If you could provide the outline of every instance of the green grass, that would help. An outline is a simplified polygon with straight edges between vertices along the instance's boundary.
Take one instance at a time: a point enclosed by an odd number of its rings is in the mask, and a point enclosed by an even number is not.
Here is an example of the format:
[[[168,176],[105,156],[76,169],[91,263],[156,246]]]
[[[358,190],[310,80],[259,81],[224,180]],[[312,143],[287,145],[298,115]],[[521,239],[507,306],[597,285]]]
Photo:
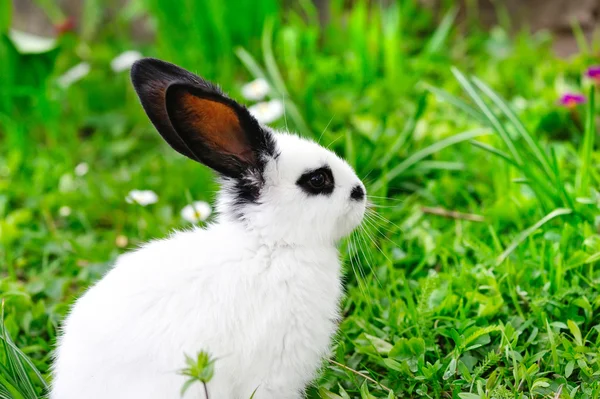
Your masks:
[[[553,56],[548,35],[520,33],[511,39],[503,24],[486,34],[469,8],[467,21],[458,23],[452,6],[437,18],[411,0],[398,1],[383,9],[360,0],[348,9],[341,0],[331,1],[331,23],[320,27],[313,3],[303,0],[287,9],[276,2],[239,2],[246,11],[232,14],[230,9],[205,1],[186,1],[190,13],[161,0],[135,3],[108,23],[103,23],[101,1],[87,0],[83,35],[62,35],[55,50],[42,54],[20,54],[6,36],[10,15],[6,1],[0,7],[0,297],[5,301],[0,350],[0,397],[29,398],[41,395],[49,378],[50,355],[60,323],[74,299],[107,270],[118,255],[140,243],[187,225],[178,212],[192,200],[212,201],[216,188],[210,172],[174,154],[163,144],[142,113],[126,74],[110,71],[109,61],[122,51],[135,48],[147,55],[168,59],[216,80],[233,96],[240,99],[240,85],[254,77],[265,77],[274,89],[270,96],[286,100],[286,118],[273,125],[316,138],[349,160],[366,183],[376,210],[342,246],[346,271],[343,317],[330,360],[324,361],[321,376],[308,391],[309,398],[595,398],[600,396],[600,284],[599,153],[595,147],[599,111],[594,98],[598,87],[581,77],[586,67],[597,63],[598,43],[587,43],[583,54],[565,61]],[[140,16],[148,16],[158,36],[155,42],[137,45],[124,28]],[[65,90],[56,85],[56,78],[83,59],[91,65],[91,74]],[[159,195],[158,203],[144,207],[124,202],[131,189],[151,189]],[[556,104],[558,97],[566,90],[586,93],[587,103],[570,110]],[[89,165],[89,173],[77,176],[74,168],[83,161]],[[61,16],[45,1],[54,18]]]

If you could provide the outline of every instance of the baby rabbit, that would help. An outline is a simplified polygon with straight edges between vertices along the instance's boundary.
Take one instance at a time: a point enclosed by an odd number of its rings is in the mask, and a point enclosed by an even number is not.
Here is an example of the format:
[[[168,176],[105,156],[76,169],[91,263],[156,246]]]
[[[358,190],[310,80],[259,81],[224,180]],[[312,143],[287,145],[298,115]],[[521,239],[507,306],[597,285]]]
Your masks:
[[[185,366],[185,354],[193,357],[203,349],[216,359],[214,377],[207,386],[210,399],[249,399],[254,391],[256,399],[302,399],[305,387],[315,376],[328,349],[339,318],[338,305],[342,294],[340,263],[336,244],[362,221],[366,202],[364,186],[348,163],[314,142],[258,124],[245,107],[230,99],[216,86],[172,64],[154,59],[142,59],[132,67],[131,78],[144,110],[164,140],[178,152],[215,170],[220,176],[221,189],[217,201],[218,219],[207,227],[173,233],[169,238],[154,241],[119,258],[114,268],[77,300],[65,321],[55,356],[50,399],[179,399],[185,378],[177,372]],[[195,385],[186,392],[184,398],[205,398],[204,389]]]

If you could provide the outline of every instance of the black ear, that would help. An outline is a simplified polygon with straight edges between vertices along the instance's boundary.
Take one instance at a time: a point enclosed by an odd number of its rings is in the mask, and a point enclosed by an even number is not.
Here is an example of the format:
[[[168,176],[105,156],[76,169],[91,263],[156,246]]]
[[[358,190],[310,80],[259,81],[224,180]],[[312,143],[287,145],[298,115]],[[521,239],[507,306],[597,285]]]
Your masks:
[[[249,113],[246,108],[225,96],[216,86],[189,72],[172,64],[155,59],[147,58],[136,62],[132,67],[131,76],[134,87],[148,116],[162,137],[178,152],[211,168],[228,177],[239,178],[250,169],[262,169],[264,155],[274,155],[274,142],[271,136]]]

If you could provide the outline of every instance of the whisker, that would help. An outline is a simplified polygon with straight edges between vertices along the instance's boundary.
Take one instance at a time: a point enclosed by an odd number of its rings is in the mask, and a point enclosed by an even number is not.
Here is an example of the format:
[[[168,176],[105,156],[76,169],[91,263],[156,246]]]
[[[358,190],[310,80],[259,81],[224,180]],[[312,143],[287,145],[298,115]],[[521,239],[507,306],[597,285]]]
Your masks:
[[[379,213],[373,210],[366,211],[369,216],[373,216],[378,218],[379,219],[383,222],[391,225],[395,227],[401,231],[403,231],[403,228],[397,225]]]
[[[317,141],[317,143],[321,144],[320,143],[320,141],[325,133],[330,124],[333,120],[335,116],[335,113],[330,119],[329,121],[323,130]]]
[[[386,240],[390,243],[395,247],[399,245],[398,244],[390,239],[388,236],[381,232],[377,225],[374,224],[373,220],[367,220],[368,222],[373,223],[371,226],[374,230],[375,229],[378,234],[378,236]],[[383,229],[390,233],[396,233],[388,229]]]
[[[397,198],[381,196],[367,195],[367,198],[387,200],[390,201],[404,202],[406,200],[403,198]]]
[[[371,271],[371,272],[380,288],[383,288],[383,286],[377,275],[376,271],[372,265],[373,261],[373,258],[371,254],[370,259],[370,261],[365,252],[365,247],[368,247],[368,243],[366,241],[363,234],[358,234],[358,236],[362,241],[364,245],[364,247],[360,247],[363,256],[367,262],[367,265]],[[359,224],[360,232],[361,232],[365,234],[369,233],[365,230],[365,226],[361,224],[360,226]]]
[[[284,119],[285,127],[287,132],[289,132],[287,117],[286,111],[285,100],[285,96],[283,93],[282,95],[283,109]]]
[[[392,260],[388,257],[382,249],[373,238],[369,235],[366,235],[377,248],[386,259],[392,264],[393,264]],[[368,225],[370,223],[368,219],[365,219]],[[390,240],[394,245],[398,245],[394,243]],[[371,226],[373,226],[372,224]],[[389,241],[389,238],[388,239]]]
[[[375,227],[380,235],[384,236],[381,232],[380,230],[382,230],[392,234],[396,234],[396,231],[393,230],[386,226],[383,221],[376,219],[374,219],[372,215],[365,215],[365,218],[373,224],[373,227]]]
[[[369,286],[367,283],[367,276],[365,271],[363,267],[362,268],[362,263],[358,263],[358,268],[363,280],[363,284],[365,285],[368,295],[371,296],[371,291]],[[360,248],[360,244],[358,242],[359,237],[360,239],[360,235],[356,230],[355,232],[355,246],[357,255],[359,254],[358,249]],[[360,262],[360,257],[357,257],[357,262]]]
[[[344,136],[341,135],[339,136],[330,143],[329,144],[326,148],[328,149],[337,141]]]
[[[356,278],[358,287],[362,295],[364,296],[368,293],[365,291],[366,283],[362,284],[360,270],[360,265],[356,265],[356,268],[353,261],[353,252],[355,252],[355,244],[353,240],[355,234],[351,234],[349,238],[349,244],[352,249],[350,253],[349,262],[350,260],[351,267]],[[357,273],[357,269],[359,270]]]
[[[369,208],[386,208],[384,209],[393,208],[397,208],[401,205],[382,205],[376,204],[372,202],[369,204]]]
[[[363,183],[364,182],[367,181],[368,177],[374,170],[375,169],[371,169],[367,174],[367,175],[362,178]]]

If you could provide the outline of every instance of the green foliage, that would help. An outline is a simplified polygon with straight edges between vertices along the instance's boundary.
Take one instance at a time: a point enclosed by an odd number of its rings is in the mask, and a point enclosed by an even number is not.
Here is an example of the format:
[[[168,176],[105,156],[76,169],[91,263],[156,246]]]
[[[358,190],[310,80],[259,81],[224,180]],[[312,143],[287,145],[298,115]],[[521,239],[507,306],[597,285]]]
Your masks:
[[[256,46],[256,38],[261,35],[263,22],[268,18],[278,18],[280,14],[280,6],[277,0],[248,1],[236,1],[235,6],[225,2],[206,0],[186,0],[174,5],[170,0],[151,0],[146,2],[146,7],[155,20],[157,35],[157,51],[159,55],[187,68],[191,68],[208,79],[229,80],[233,77],[235,65],[231,62],[233,50],[238,46]]]
[[[181,393],[182,397],[188,389],[195,383],[202,383],[206,388],[206,385],[212,378],[214,374],[214,364],[217,359],[212,359],[207,352],[202,351],[197,354],[196,359],[195,359],[185,354],[187,368],[181,369],[180,374],[188,378],[182,387]]]
[[[125,73],[111,71],[109,62],[123,50],[139,49],[143,54],[162,57],[216,80],[235,98],[240,98],[242,84],[255,77],[266,78],[272,89],[268,97],[285,101],[287,114],[272,126],[297,131],[316,140],[345,157],[365,180],[373,205],[360,229],[342,244],[341,252],[347,269],[341,322],[331,359],[308,394],[309,398],[451,397],[456,398],[594,398],[600,396],[600,271],[599,169],[597,83],[581,78],[586,67],[600,63],[587,44],[585,53],[566,61],[554,57],[548,35],[523,32],[510,37],[505,13],[501,25],[486,33],[478,25],[470,8],[462,30],[457,29],[457,9],[452,7],[436,17],[413,0],[398,0],[385,7],[376,2],[331,0],[328,25],[321,25],[313,2],[303,1],[284,7],[275,1],[238,1],[235,8],[218,2],[188,0],[180,5],[161,0],[133,1],[110,20],[102,1],[85,1],[83,32],[64,34],[50,52],[21,55],[9,38],[10,2],[0,4],[0,295],[6,302],[0,345],[0,397],[32,398],[44,392],[58,327],[75,297],[104,274],[118,255],[149,239],[166,236],[171,229],[189,226],[179,211],[193,200],[213,200],[215,187],[211,173],[167,150],[144,116]],[[186,361],[189,381],[206,382],[212,373],[212,360],[206,354]],[[81,61],[89,63],[91,73],[65,89],[57,84],[57,77]],[[131,22],[145,17],[157,40],[140,44],[127,34]],[[158,193],[158,202],[145,207],[126,203],[125,198],[132,189],[150,189]],[[564,91],[586,92],[587,103],[570,109],[556,105]],[[43,2],[53,20],[63,18],[50,2]],[[82,163],[89,165],[85,174],[76,166]]]
[[[0,360],[0,398],[5,399],[35,399],[39,397],[41,392],[40,388],[44,390],[48,389],[45,379],[41,376],[36,368],[25,354],[17,348],[6,329],[4,322],[4,301],[2,301],[0,313],[0,339],[1,343]]]

